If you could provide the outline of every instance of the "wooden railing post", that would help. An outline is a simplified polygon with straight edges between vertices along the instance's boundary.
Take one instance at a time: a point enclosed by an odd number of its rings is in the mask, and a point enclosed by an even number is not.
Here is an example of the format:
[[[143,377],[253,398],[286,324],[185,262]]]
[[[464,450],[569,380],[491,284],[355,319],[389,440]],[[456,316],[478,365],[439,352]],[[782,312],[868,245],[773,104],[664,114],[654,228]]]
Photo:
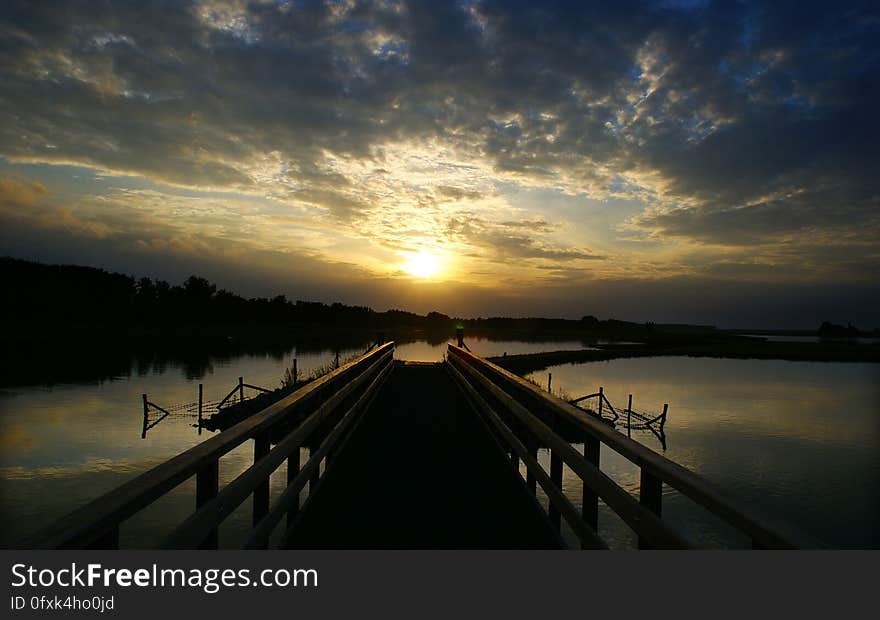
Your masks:
[[[553,483],[561,492],[563,481],[563,461],[556,451],[551,449],[550,452],[550,476]],[[559,510],[555,505],[551,499],[548,506],[548,515],[551,523],[557,531],[561,529],[561,514]]]
[[[316,463],[311,475],[309,482],[309,494],[310,498],[320,480],[320,462]],[[317,447],[313,445],[313,446],[309,448],[310,452],[310,460],[313,453],[317,451]]]
[[[604,388],[600,386],[599,388],[598,405],[598,414],[601,419],[603,412]]]
[[[584,520],[594,531],[598,531],[598,494],[584,481],[582,488],[582,516]],[[600,442],[597,438],[590,436],[586,436],[584,440],[584,455],[586,460],[598,469],[600,464]]]
[[[239,377],[239,385],[238,387],[240,402],[243,402],[244,398],[244,386],[243,377]]]
[[[552,393],[552,373],[548,373],[548,393]]]
[[[659,517],[662,511],[662,480],[652,474],[643,466],[640,468],[640,481],[639,502],[649,510]],[[640,536],[638,543],[640,549],[647,549],[652,547]]]
[[[296,448],[287,459],[287,483],[289,487],[300,471],[300,448]],[[287,516],[287,521],[288,527],[292,526],[299,510],[299,493],[293,501]]]
[[[208,501],[212,499],[217,495],[219,488],[219,461],[215,460],[197,472],[196,479],[196,508],[197,510]],[[203,541],[199,546],[200,549],[216,549],[218,546],[218,530],[215,528],[209,532]]]
[[[270,484],[270,478],[268,477],[253,491],[253,510],[252,521],[255,526],[268,512],[269,508]],[[270,443],[268,433],[254,438],[254,464],[270,452]]]
[[[528,488],[532,495],[536,495],[537,483],[535,476],[529,469],[526,476],[526,483]],[[537,461],[538,455],[538,444],[533,440],[528,443],[529,448],[529,452],[533,459]]]

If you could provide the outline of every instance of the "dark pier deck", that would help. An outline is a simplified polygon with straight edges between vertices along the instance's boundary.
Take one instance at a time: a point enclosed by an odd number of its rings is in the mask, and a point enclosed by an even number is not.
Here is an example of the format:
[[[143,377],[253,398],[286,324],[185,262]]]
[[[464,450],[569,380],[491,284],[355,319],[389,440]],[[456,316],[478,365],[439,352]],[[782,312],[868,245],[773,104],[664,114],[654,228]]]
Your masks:
[[[328,471],[293,531],[290,546],[302,548],[559,548],[560,539],[501,449],[441,364],[397,364],[364,416],[358,428]]]

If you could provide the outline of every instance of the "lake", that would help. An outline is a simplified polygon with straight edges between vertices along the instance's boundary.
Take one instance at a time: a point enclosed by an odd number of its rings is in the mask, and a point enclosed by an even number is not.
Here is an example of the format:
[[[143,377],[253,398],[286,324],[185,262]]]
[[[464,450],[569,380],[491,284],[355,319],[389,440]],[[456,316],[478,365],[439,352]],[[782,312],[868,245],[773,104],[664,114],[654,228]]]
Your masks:
[[[553,388],[577,396],[603,385],[613,403],[624,404],[632,391],[637,409],[659,410],[664,402],[670,403],[666,455],[746,500],[790,519],[833,546],[880,546],[878,519],[880,434],[877,365],[682,358],[642,358],[553,367]],[[211,357],[196,364],[165,359],[160,364],[133,358],[128,370],[100,380],[59,382],[50,387],[29,385],[4,387],[0,392],[0,511],[4,525],[0,534],[0,546],[7,547],[64,514],[211,435],[197,433],[194,416],[168,417],[149,430],[142,440],[142,393],[162,407],[195,401],[199,382],[204,384],[206,401],[217,401],[235,386],[240,375],[248,383],[274,389],[295,356],[304,375],[336,358],[334,350],[288,350]],[[151,546],[193,507],[194,481],[188,481],[125,523],[121,529],[122,547]],[[708,515],[666,489],[663,514],[706,546],[742,544]],[[484,356],[586,348],[582,342],[522,342],[467,339],[474,352]],[[248,501],[224,522],[220,534],[223,547],[240,543],[251,521]],[[252,463],[252,448],[249,442],[225,456],[220,463],[221,486],[231,480]],[[399,345],[396,358],[429,361],[442,359],[446,343],[412,342]],[[624,460],[602,452],[603,469],[635,493],[638,487],[637,471]],[[634,540],[605,509],[599,526],[615,547],[630,548]],[[286,472],[283,465],[273,476],[270,490],[275,497],[283,490]],[[633,437],[662,453],[662,447],[652,435],[638,432]],[[567,490],[576,502],[581,494],[567,471]],[[343,360],[364,350],[345,347],[338,352]],[[546,386],[547,370],[531,377]]]
[[[699,474],[748,503],[788,520],[827,545],[837,548],[880,547],[880,364],[672,357],[652,357],[561,365],[527,376],[547,388],[548,372],[553,372],[552,388],[573,398],[596,392],[601,385],[612,404],[623,411],[629,394],[634,394],[633,408],[660,413],[664,403],[669,403],[665,452],[659,440],[648,431],[633,431],[632,438]],[[686,498],[664,485],[663,513],[677,528],[705,546],[749,546],[747,542]],[[603,445],[600,460],[602,469],[635,495],[639,488],[638,468]],[[636,541],[607,508],[600,513],[600,533],[619,547],[631,547]],[[580,488],[566,471],[569,497],[579,506]]]

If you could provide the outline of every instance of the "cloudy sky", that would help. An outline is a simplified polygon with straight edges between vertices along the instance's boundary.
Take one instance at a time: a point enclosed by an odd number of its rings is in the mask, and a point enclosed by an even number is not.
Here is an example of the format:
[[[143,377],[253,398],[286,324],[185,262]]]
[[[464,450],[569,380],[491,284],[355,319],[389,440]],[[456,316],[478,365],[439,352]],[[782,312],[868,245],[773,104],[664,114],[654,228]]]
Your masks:
[[[871,3],[661,1],[588,3],[462,1],[454,2],[108,1],[84,2],[3,0],[0,17],[0,253],[34,260],[83,264],[176,281],[196,272],[245,295],[274,295],[468,315],[611,316],[634,320],[706,322],[731,327],[814,327],[823,319],[880,327],[880,133],[877,116],[880,81],[880,11]]]

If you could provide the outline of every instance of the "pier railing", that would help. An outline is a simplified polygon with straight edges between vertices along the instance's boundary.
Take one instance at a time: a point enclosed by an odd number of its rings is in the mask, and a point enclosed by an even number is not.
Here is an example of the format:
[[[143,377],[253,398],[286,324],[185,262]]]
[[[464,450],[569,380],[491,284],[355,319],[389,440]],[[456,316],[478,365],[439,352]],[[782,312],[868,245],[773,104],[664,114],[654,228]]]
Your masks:
[[[598,503],[601,499],[637,534],[640,548],[688,548],[693,546],[662,519],[662,485],[666,484],[717,516],[750,539],[754,548],[808,548],[821,546],[816,541],[726,495],[703,478],[618,432],[582,410],[463,348],[449,343],[446,367],[475,409],[480,412],[490,429],[509,454],[518,473],[520,460],[526,468],[526,485],[534,495],[539,484],[548,498],[548,517],[559,531],[563,517],[580,541],[582,548],[603,548],[607,545],[598,535]],[[637,499],[600,469],[600,448],[602,443],[640,468],[640,491]],[[582,487],[581,510],[563,493],[563,462],[580,479]],[[538,451],[541,447],[550,451],[549,474],[538,462]],[[571,443],[584,443],[584,455]]]
[[[352,430],[392,368],[394,343],[390,342],[377,347],[298,390],[227,430],[202,442],[71,513],[44,530],[24,545],[30,548],[118,548],[119,530],[126,520],[185,481],[196,477],[195,511],[166,537],[162,546],[177,548],[216,548],[218,544],[218,525],[249,497],[253,497],[253,525],[245,546],[252,548],[265,548],[276,525],[283,519],[294,520],[299,509],[300,492],[308,485],[310,496],[322,478],[322,473]],[[219,489],[219,459],[233,449],[252,439],[254,448],[253,464],[223,488]],[[287,460],[287,487],[270,507],[269,477]],[[309,459],[300,465],[300,447],[309,447]]]

